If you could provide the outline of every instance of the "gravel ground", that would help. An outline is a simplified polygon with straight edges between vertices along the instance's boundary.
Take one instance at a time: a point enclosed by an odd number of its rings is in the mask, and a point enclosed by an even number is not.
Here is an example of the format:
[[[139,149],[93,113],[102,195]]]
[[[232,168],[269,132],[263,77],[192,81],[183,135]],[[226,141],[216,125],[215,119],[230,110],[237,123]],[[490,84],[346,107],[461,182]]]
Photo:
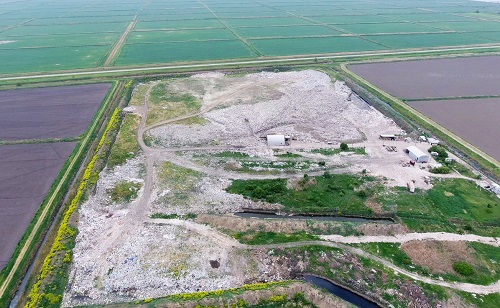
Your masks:
[[[163,126],[152,129],[149,133],[158,143],[162,147],[214,145],[214,144],[256,146],[263,145],[258,137],[273,133],[279,133],[294,136],[300,142],[349,141],[363,139],[363,134],[349,120],[342,116],[334,116],[345,112],[352,113],[353,106],[346,98],[351,90],[339,82],[332,83],[328,75],[317,71],[308,70],[299,72],[275,73],[259,73],[231,79],[230,86],[240,79],[240,83],[262,82],[262,79],[269,80],[270,85],[282,94],[278,99],[258,101],[252,104],[239,104],[211,111],[202,116],[211,122],[206,125],[184,125],[176,124]],[[226,97],[212,95],[209,88],[203,99],[203,104],[211,105],[225,102]],[[253,93],[238,93],[238,95],[247,97]],[[224,92],[229,90],[217,88],[212,91]],[[255,92],[253,96],[259,96],[260,92]],[[232,99],[238,102],[238,96]]]
[[[69,281],[62,306],[101,304],[163,296],[170,294],[211,290],[236,287],[248,282],[276,280],[285,278],[290,269],[256,261],[253,254],[241,250],[237,242],[200,224],[193,222],[148,218],[153,213],[176,214],[222,214],[240,211],[243,207],[266,208],[279,208],[279,205],[252,202],[238,195],[228,194],[225,190],[231,183],[231,178],[262,178],[261,174],[231,172],[223,166],[210,160],[210,154],[218,150],[210,149],[191,154],[187,149],[180,156],[168,151],[147,149],[146,153],[110,170],[106,169],[102,171],[94,194],[79,209],[79,229]],[[407,144],[403,142],[391,142],[401,150],[396,153],[388,153],[378,135],[384,133],[401,133],[401,128],[354,95],[350,96],[351,90],[340,82],[332,83],[326,74],[310,70],[299,72],[275,73],[262,73],[230,78],[220,74],[205,74],[173,81],[170,86],[198,95],[202,101],[202,115],[211,124],[203,125],[163,125],[148,131],[164,147],[223,144],[253,146],[244,150],[252,159],[276,161],[275,152],[258,138],[269,133],[290,134],[298,139],[282,150],[295,152],[312,161],[326,161],[326,166],[342,172],[358,172],[366,168],[370,174],[388,177],[387,185],[405,185],[409,179],[418,179],[429,172],[415,168],[405,168],[400,164],[408,159],[401,149]],[[122,180],[143,183],[136,199],[127,204],[116,204],[111,201],[108,190]],[[342,141],[359,142],[357,146],[365,146],[367,155],[341,155],[327,156],[311,153],[309,149],[323,147],[335,147]],[[165,166],[165,161],[185,167],[162,170],[162,179],[159,166]],[[375,230],[362,230],[366,234],[385,234],[391,230]],[[392,230],[397,234],[406,230]],[[325,141],[332,141],[333,145],[327,145]],[[417,187],[424,185],[417,181]]]

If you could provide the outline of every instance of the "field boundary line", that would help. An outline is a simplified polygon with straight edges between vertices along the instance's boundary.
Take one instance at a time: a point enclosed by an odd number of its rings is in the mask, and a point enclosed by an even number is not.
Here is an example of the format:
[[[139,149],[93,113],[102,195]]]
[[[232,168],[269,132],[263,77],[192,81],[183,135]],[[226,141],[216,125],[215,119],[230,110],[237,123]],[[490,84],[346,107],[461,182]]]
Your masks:
[[[196,1],[207,9],[217,20],[220,24],[221,24],[228,30],[239,40],[244,43],[247,47],[259,57],[264,55],[256,48],[256,47],[251,44],[244,38],[240,35],[228,24],[215,13],[210,7],[200,0],[196,0]]]
[[[499,49],[495,52],[500,52],[500,45],[482,45],[478,46],[455,47],[432,49],[409,50],[356,53],[346,53],[324,54],[305,56],[271,57],[266,59],[235,61],[229,61],[188,64],[129,67],[101,70],[103,69],[97,69],[81,71],[74,71],[55,73],[28,75],[5,77],[0,77],[0,81],[6,81],[25,80],[64,77],[82,76],[103,75],[109,74],[113,77],[117,77],[124,76],[129,73],[144,73],[158,71],[189,69],[194,69],[198,70],[223,68],[227,66],[248,66],[264,64],[277,64],[291,62],[313,61],[320,60],[352,59],[368,57],[373,57],[396,56],[430,54],[445,52],[460,52],[490,49]]]
[[[455,134],[446,128],[417,110],[406,104],[400,99],[384,91],[358,75],[348,69],[346,63],[342,63],[340,66],[343,71],[353,78],[359,83],[363,86],[370,88],[372,90],[381,94],[398,105],[400,107],[408,111],[418,118],[423,121],[447,135],[451,138],[460,143],[469,150],[480,156],[487,161],[499,167],[500,163],[492,157],[467,141]]]
[[[96,120],[91,125],[85,138],[83,139],[77,152],[68,166],[64,174],[59,181],[57,185],[39,216],[35,224],[18,255],[17,254],[16,259],[6,278],[0,287],[0,299],[4,296],[7,289],[20,265],[23,260],[24,256],[27,252],[32,244],[35,236],[38,232],[49,211],[53,204],[52,204],[66,181],[71,175],[71,171],[73,167],[79,159],[80,156],[86,147],[90,139],[92,139],[93,132],[99,123],[102,116],[106,109],[107,108],[100,108],[99,114],[96,116]],[[107,105],[114,99],[119,87],[120,82],[115,84],[110,93],[107,100],[103,103]]]
[[[135,26],[137,23],[137,15],[135,15],[133,19],[129,24],[118,40],[105,61],[103,65],[105,67],[109,66],[111,62],[115,59],[119,52],[122,48],[126,39],[131,31]]]

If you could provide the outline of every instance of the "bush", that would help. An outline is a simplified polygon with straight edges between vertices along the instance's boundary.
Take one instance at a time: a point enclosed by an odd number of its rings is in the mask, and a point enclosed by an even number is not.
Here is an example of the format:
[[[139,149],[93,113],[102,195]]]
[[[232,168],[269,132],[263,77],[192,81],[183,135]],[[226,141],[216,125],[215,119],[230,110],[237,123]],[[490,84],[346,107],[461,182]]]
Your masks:
[[[459,274],[465,276],[469,276],[475,273],[473,267],[466,262],[464,261],[458,261],[460,262],[455,262],[453,265],[453,269]]]
[[[433,168],[429,170],[431,173],[440,174],[448,174],[452,171],[451,170],[449,167],[445,166],[443,166],[439,167]]]
[[[428,150],[429,153],[434,152],[438,153],[438,157],[444,159],[448,157],[448,154],[445,149],[439,146],[433,145],[435,146],[430,147]]]
[[[345,143],[341,143],[340,145],[340,149],[343,151],[347,151],[349,148],[347,144]]]

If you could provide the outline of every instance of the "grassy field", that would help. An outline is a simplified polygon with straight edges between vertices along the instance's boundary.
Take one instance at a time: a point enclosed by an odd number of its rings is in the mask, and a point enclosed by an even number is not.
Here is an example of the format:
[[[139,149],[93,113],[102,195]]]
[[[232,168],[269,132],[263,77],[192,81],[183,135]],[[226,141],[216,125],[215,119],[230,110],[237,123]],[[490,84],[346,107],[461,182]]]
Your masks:
[[[141,150],[137,141],[137,131],[140,121],[140,117],[136,115],[128,114],[122,119],[122,125],[117,136],[114,144],[111,150],[107,162],[107,166],[112,169],[114,166],[123,164],[126,160],[134,157]]]
[[[151,90],[149,98],[148,113],[146,124],[149,125],[165,120],[174,118],[196,112],[201,108],[201,102],[197,98],[190,94],[182,93],[177,93],[169,88],[168,83],[161,82],[155,85]]]
[[[417,3],[411,0],[366,2],[361,0],[347,1],[320,0],[309,3],[297,1],[231,2],[227,0],[162,2],[158,1],[139,2],[129,0],[119,2],[115,0],[88,4],[73,0],[62,3],[42,0],[38,1],[27,1],[22,4],[4,3],[0,11],[0,61],[5,64],[0,69],[0,74],[92,68],[102,66],[115,44],[130,22],[137,20],[136,24],[125,40],[124,48],[114,59],[115,65],[122,66],[177,62],[248,58],[272,56],[368,51],[384,49],[391,50],[397,49],[499,43],[500,35],[492,30],[498,28],[500,4],[458,0],[453,2],[424,0]]]
[[[285,206],[286,210],[298,213],[316,212],[323,213],[331,213],[349,215],[362,215],[371,216],[371,210],[364,205],[365,200],[376,192],[379,188],[373,178],[367,176],[363,176],[325,173],[323,176],[309,177],[306,174],[303,179],[293,184],[293,188],[288,188],[286,179],[260,180],[235,180],[227,190],[231,193],[237,193],[249,198],[256,200],[262,200],[273,203],[279,203]]]
[[[498,218],[500,214],[500,200],[493,194],[479,188],[473,183],[460,179],[435,181],[433,189],[426,191],[418,191],[413,194],[407,192],[405,188],[397,188],[378,197],[378,202],[387,207],[396,205],[396,213],[411,230],[419,232],[467,232],[487,236],[500,236],[500,226]]]

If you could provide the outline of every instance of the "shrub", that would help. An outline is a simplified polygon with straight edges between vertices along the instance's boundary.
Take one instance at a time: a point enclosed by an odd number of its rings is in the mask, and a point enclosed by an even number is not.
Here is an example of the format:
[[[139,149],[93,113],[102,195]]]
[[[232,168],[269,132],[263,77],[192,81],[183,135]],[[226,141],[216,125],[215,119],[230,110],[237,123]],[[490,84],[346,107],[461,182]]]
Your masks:
[[[445,149],[439,146],[434,145],[428,149],[429,154],[430,152],[434,152],[438,153],[438,157],[443,159],[448,157],[448,154]]]
[[[445,166],[443,166],[439,167],[433,168],[429,170],[431,173],[440,174],[448,174],[452,171],[451,170],[449,167]]]
[[[347,151],[349,148],[347,144],[345,143],[341,143],[340,145],[340,149],[343,151]]]
[[[474,270],[472,266],[466,262],[464,261],[458,261],[460,262],[455,262],[453,265],[453,269],[459,274],[465,276],[469,276],[473,274],[474,274]]]

